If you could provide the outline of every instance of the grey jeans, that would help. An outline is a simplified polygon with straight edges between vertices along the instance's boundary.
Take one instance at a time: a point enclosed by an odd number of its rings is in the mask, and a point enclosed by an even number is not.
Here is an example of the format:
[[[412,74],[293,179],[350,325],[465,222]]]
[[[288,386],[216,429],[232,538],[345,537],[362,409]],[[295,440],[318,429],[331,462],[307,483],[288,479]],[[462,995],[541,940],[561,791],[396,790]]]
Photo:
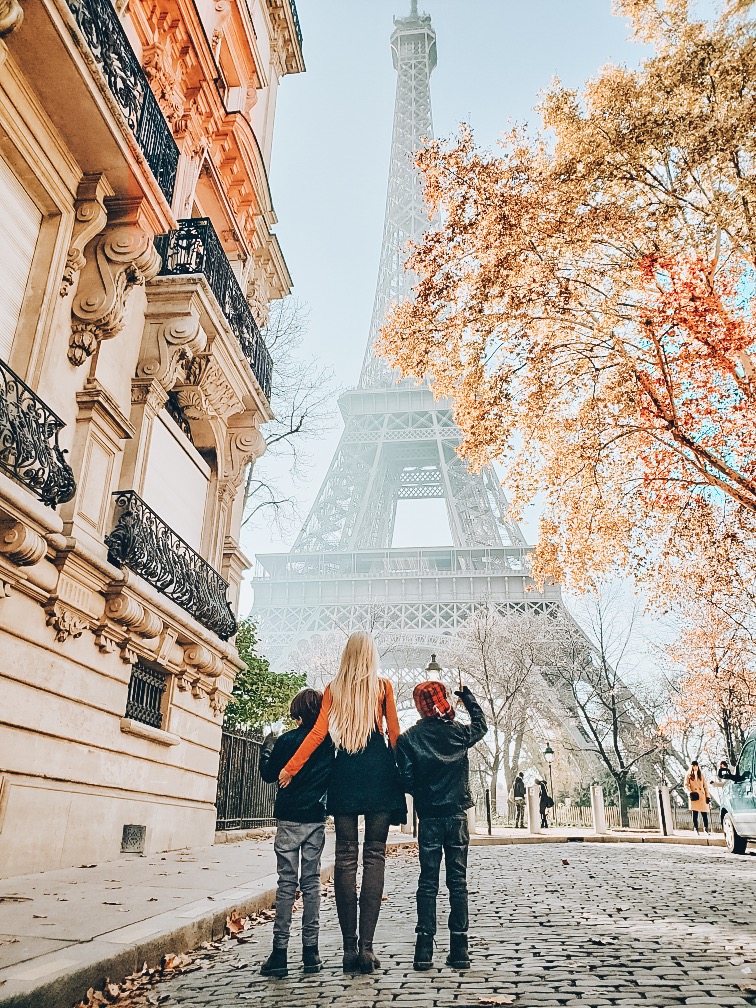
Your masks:
[[[274,845],[277,861],[278,881],[276,899],[276,910],[273,932],[273,945],[277,948],[287,948],[289,940],[293,906],[297,889],[301,889],[303,900],[302,935],[302,946],[316,945],[318,941],[321,882],[320,871],[321,857],[325,841],[325,825],[321,823],[298,823],[279,820]]]

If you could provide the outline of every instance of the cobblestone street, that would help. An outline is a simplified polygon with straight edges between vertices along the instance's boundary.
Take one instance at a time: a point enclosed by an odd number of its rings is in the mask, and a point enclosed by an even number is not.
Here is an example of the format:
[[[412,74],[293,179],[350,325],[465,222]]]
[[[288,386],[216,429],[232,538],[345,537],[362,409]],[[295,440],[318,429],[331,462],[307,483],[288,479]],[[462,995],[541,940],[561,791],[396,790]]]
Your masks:
[[[238,1000],[248,1005],[281,1008],[381,1008],[392,1005],[433,1008],[507,1003],[520,1006],[687,1005],[756,1005],[756,856],[734,858],[712,848],[615,845],[561,844],[473,848],[470,853],[472,970],[462,974],[446,967],[447,933],[439,932],[434,969],[426,974],[412,971],[416,860],[409,850],[388,859],[387,894],[375,944],[384,969],[372,976],[345,977],[340,968],[340,940],[332,898],[324,899],[321,926],[322,973],[305,977],[301,971],[298,931],[292,937],[289,978],[269,981],[256,972],[271,946],[271,924],[255,927],[249,942],[223,948],[206,968],[163,983],[153,993],[151,1002],[186,1008],[226,1008]]]

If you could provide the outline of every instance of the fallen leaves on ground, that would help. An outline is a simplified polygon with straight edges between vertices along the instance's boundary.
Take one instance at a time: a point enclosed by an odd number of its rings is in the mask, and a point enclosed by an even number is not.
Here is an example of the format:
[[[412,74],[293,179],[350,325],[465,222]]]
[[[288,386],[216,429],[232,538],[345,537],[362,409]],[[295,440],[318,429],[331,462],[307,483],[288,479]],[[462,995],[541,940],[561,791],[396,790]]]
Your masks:
[[[226,918],[226,931],[231,936],[237,938],[247,929],[251,922],[248,916],[243,917],[236,911],[232,911]]]
[[[158,994],[149,990],[159,983],[179,973],[189,972],[202,968],[205,962],[203,958],[209,950],[217,950],[221,945],[217,942],[205,942],[200,949],[190,953],[171,953],[164,956],[157,968],[150,968],[145,961],[141,971],[128,976],[120,983],[114,983],[106,979],[102,989],[89,988],[85,999],[77,1004],[74,1008],[99,1008],[104,1005],[117,1005],[121,1008],[140,1008],[145,1005],[159,1005],[169,1000],[170,995],[166,993]]]

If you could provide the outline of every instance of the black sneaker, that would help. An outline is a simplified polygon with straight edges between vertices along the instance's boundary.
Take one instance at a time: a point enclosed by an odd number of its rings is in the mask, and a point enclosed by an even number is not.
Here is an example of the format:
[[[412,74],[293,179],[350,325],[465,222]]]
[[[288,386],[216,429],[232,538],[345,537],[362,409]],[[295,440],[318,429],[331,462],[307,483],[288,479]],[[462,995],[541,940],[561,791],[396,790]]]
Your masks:
[[[433,952],[434,936],[428,933],[418,932],[416,939],[413,968],[418,971],[425,971],[431,969],[433,965]]]
[[[288,976],[287,953],[287,948],[273,948],[269,957],[260,969],[260,973],[264,976],[283,978]]]
[[[446,959],[446,963],[449,967],[460,970],[465,970],[469,969],[471,965],[468,952],[468,937],[466,933],[460,933],[450,932],[450,952]]]
[[[322,962],[319,955],[318,944],[313,945],[303,946],[302,955],[304,973],[313,974],[321,971],[322,967]]]

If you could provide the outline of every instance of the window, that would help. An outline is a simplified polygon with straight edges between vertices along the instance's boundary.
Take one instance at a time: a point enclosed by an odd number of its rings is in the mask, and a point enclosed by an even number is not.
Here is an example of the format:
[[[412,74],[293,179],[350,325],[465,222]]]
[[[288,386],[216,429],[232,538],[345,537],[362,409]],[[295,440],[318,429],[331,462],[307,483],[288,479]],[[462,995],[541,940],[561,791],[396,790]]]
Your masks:
[[[0,355],[7,363],[9,359],[28,281],[42,221],[42,214],[6,161],[0,156],[0,206],[2,210],[0,217],[0,246],[3,250],[3,281],[0,285]]]
[[[150,667],[138,661],[132,667],[132,671],[129,688],[125,716],[132,719],[159,729],[161,728],[163,719],[162,702],[166,687],[166,675],[163,671]]]
[[[745,746],[738,761],[737,774],[747,780],[752,780],[752,766],[754,755],[756,751],[756,742],[750,741]]]

